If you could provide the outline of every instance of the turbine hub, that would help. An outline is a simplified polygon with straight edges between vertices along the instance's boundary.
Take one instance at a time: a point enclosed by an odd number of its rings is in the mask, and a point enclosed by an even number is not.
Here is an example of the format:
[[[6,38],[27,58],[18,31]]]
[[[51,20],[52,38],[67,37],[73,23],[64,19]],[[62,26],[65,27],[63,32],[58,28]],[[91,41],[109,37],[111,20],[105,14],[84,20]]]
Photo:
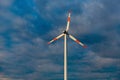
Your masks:
[[[66,30],[64,31],[63,32],[63,33],[69,35],[69,34]]]

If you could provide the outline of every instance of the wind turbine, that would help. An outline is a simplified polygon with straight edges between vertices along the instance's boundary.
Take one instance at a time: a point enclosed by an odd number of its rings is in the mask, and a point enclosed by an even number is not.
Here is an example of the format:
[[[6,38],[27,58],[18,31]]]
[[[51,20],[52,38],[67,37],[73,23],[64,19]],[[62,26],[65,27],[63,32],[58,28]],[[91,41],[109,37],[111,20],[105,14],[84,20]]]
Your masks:
[[[84,48],[86,48],[86,45],[85,45],[77,39],[68,33],[70,22],[70,20],[71,12],[69,12],[68,16],[66,29],[63,31],[63,33],[58,36],[54,38],[50,41],[47,43],[49,44],[55,41],[64,36],[64,80],[67,80],[67,36],[77,43],[79,44]]]

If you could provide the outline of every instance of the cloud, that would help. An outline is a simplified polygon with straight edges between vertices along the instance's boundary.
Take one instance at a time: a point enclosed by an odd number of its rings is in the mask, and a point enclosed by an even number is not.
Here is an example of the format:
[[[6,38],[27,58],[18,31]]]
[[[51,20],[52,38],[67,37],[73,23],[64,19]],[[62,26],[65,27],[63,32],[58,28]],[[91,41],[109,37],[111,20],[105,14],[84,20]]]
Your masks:
[[[106,58],[102,57],[91,51],[87,52],[89,53],[85,53],[80,56],[80,55],[74,58],[71,59],[73,60],[69,60],[69,63],[68,70],[71,70],[70,74],[69,72],[69,77],[72,79],[76,79],[74,78],[79,79],[87,80],[91,79],[89,80],[94,79],[92,80],[96,79],[94,80],[99,79],[103,79],[103,80],[107,78],[118,80],[118,77],[117,77],[119,74],[119,64],[120,60],[118,59]]]
[[[0,80],[12,80],[12,79],[1,74],[0,75]],[[20,79],[19,78],[19,80],[20,80]]]
[[[3,0],[0,4],[2,8],[0,11],[0,18],[1,22],[0,23],[1,27],[0,32],[0,42],[2,43],[0,46],[0,62],[1,66],[0,67],[1,71],[4,75],[9,77],[13,80],[35,80],[39,79],[44,80],[63,79],[63,41],[59,40],[56,42],[48,46],[47,43],[50,39],[58,35],[65,29],[67,17],[67,11],[72,7],[71,24],[70,29],[69,33],[70,33],[88,45],[88,48],[83,50],[82,48],[78,47],[79,45],[69,40],[68,55],[68,72],[69,70],[68,78],[75,80],[76,79],[89,80],[93,80],[102,79],[100,80],[111,79],[118,80],[119,68],[120,67],[119,62],[120,62],[119,57],[119,29],[119,11],[120,13],[119,6],[119,0],[110,1],[106,0],[107,1],[101,0],[93,0],[89,1],[87,0],[83,1],[79,0],[71,1],[65,1],[61,0],[59,1],[53,0],[55,1],[41,0],[42,1],[35,0],[32,6],[28,8],[28,4],[24,5],[24,10],[20,5],[19,7],[17,2],[14,9],[13,6],[13,1]],[[12,8],[12,10],[9,9],[8,6]],[[32,8],[33,11],[29,12]],[[72,49],[74,44],[74,50]],[[4,80],[5,78],[0,77]],[[33,9],[33,5],[35,5],[34,7]]]
[[[0,1],[0,6],[4,7],[8,7],[11,6],[14,0],[3,0],[5,1]]]

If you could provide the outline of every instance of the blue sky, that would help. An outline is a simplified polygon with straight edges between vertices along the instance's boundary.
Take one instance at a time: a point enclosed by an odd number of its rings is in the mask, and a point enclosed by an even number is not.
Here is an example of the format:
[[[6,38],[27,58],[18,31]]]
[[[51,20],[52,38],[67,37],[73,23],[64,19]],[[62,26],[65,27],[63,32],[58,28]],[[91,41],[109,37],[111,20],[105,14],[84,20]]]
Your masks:
[[[47,42],[56,36],[60,34],[65,29],[67,20],[68,11],[71,10],[72,12],[71,18],[70,29],[69,33],[77,38],[88,46],[88,48],[84,49],[79,45],[70,39],[68,37],[68,79],[71,80],[120,80],[120,36],[119,38],[120,32],[120,0],[51,0],[0,0],[0,80],[63,80],[63,38],[57,41],[50,45],[47,44]]]

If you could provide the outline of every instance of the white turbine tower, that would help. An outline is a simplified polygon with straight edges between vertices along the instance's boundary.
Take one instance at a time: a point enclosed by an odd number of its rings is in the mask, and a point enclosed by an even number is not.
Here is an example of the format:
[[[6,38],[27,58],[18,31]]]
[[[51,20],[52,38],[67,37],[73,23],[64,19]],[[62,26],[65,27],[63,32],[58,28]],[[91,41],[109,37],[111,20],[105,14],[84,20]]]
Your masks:
[[[70,23],[70,19],[71,13],[70,11],[68,16],[66,29],[67,30],[63,31],[63,33],[58,36],[54,38],[50,41],[47,43],[49,44],[57,40],[63,36],[64,36],[64,80],[67,80],[67,38],[66,37],[68,36],[74,41],[79,44],[84,48],[86,48],[86,45],[85,45],[74,37],[68,33]]]

